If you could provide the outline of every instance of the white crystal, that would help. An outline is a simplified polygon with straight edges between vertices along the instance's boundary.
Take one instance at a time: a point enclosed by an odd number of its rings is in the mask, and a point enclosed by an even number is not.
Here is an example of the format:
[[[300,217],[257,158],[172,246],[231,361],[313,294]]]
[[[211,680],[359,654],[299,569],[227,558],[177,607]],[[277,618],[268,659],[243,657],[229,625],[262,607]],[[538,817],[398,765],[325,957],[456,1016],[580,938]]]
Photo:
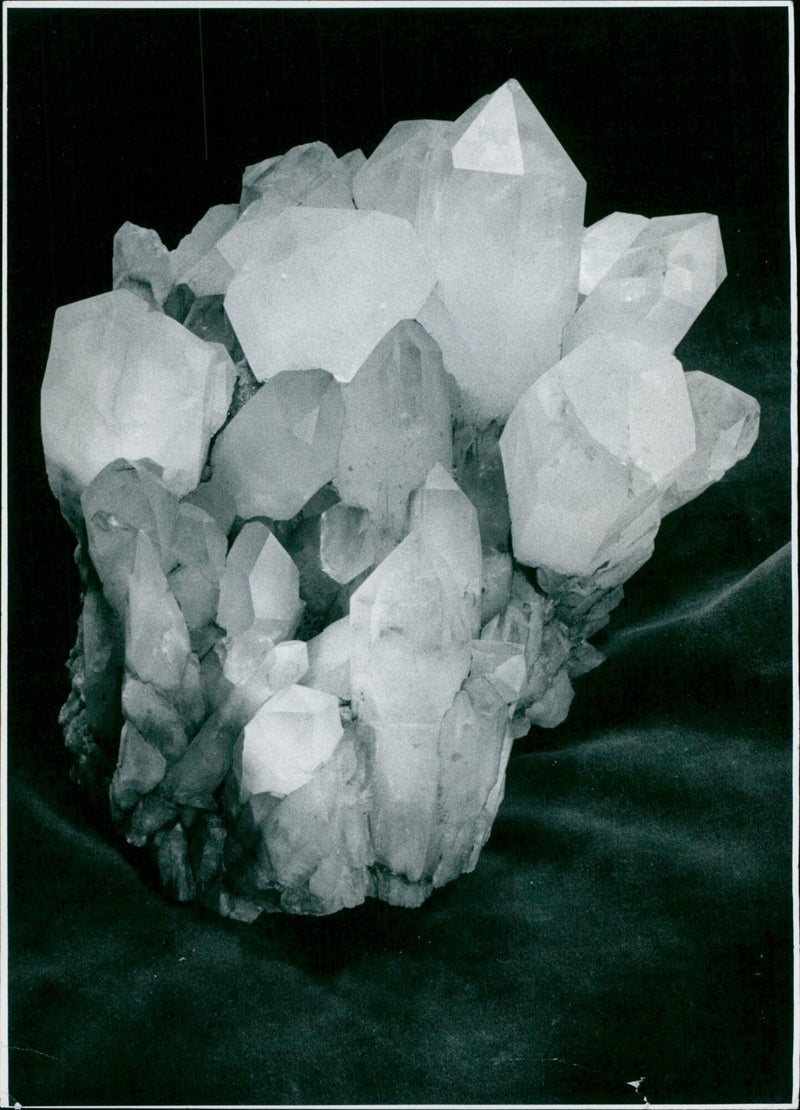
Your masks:
[[[241,750],[240,799],[266,792],[282,797],[298,789],[311,779],[312,775],[332,754],[343,732],[338,709],[338,698],[319,690],[293,685],[271,697],[245,727]]]
[[[528,565],[547,566],[566,574],[589,574],[606,559],[605,548],[654,501],[695,448],[694,421],[682,369],[674,357],[630,341],[617,343],[600,336],[588,340],[547,372],[524,394],[508,421],[500,441],[509,494],[515,558]]]
[[[597,284],[564,329],[563,354],[568,353],[593,334],[603,334],[617,338],[634,339],[648,346],[672,352],[727,275],[717,216],[704,213],[652,218]]]
[[[232,391],[235,371],[225,348],[198,339],[172,319],[149,309],[142,299],[125,290],[118,290],[57,309],[41,398],[42,435],[51,488],[57,495],[67,487],[80,492],[108,463],[120,457],[152,459],[163,468],[163,484],[179,495],[187,493],[199,483],[211,436],[225,419]]]
[[[562,329],[576,307],[585,182],[517,81],[511,81],[473,106],[429,152],[423,171],[416,226],[439,276],[436,294],[443,311],[432,312],[429,305],[420,320],[441,345],[446,367],[463,389],[469,414],[483,421],[507,415],[526,386],[560,357]]]
[[[649,221],[646,217],[631,213],[614,212],[585,229],[582,240],[579,285],[579,293],[586,297],[630,246]]]
[[[378,342],[403,318],[413,318],[432,290],[437,278],[414,231],[407,222],[378,212],[293,208],[267,220],[264,236],[258,238],[259,252],[270,252],[267,259],[247,262],[228,287],[224,305],[253,372],[261,381],[284,370],[326,369],[341,381],[350,381]]]
[[[451,418],[447,382],[438,348],[418,323],[404,319],[373,350],[351,382],[341,387],[345,416],[334,484],[344,502],[367,509],[378,528],[385,528],[397,538],[404,534],[409,494],[420,485],[435,462],[450,468],[452,457]]]
[[[258,522],[250,522],[243,527],[230,550],[221,582],[217,623],[226,630],[229,636],[236,636],[254,627],[276,642],[290,638],[297,627],[303,608],[299,598],[299,574],[290,556],[266,526]]]
[[[424,876],[429,843],[435,826],[439,760],[438,739],[441,722],[467,674],[470,660],[470,643],[478,630],[481,562],[480,541],[475,510],[447,473],[437,464],[413,501],[411,532],[375,570],[350,599],[352,704],[359,720],[373,728],[375,738],[374,769],[375,800],[370,823],[377,860],[413,882]]]
[[[336,471],[344,410],[339,385],[322,369],[302,372],[285,373],[269,380],[245,403],[216,439],[211,457],[212,475],[210,485],[212,492],[223,490],[233,503],[237,514],[244,520],[259,515],[281,520],[293,517],[319,488],[331,479]]]

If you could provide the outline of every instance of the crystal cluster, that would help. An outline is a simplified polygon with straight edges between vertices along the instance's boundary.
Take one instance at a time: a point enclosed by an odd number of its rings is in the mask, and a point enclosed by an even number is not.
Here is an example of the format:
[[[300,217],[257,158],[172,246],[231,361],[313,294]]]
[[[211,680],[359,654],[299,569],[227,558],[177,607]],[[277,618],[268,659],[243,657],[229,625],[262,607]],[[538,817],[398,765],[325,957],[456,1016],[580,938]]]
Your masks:
[[[239,203],[214,206],[172,251],[152,231],[124,222],[113,241],[113,290],[57,310],[42,391],[42,432],[49,483],[77,537],[84,605],[69,665],[73,689],[60,717],[79,780],[99,794],[127,842],[153,851],[165,890],[247,921],[266,910],[327,914],[374,897],[409,907],[476,864],[503,796],[505,770],[514,738],[565,720],[576,678],[603,661],[588,639],[606,623],[627,579],[648,559],[661,518],[696,495],[748,453],[759,431],[757,401],[703,372],[685,373],[672,352],[726,275],[717,219],[706,214],[653,217],[617,212],[584,229],[585,181],[518,83],[511,80],[452,122],[422,120],[397,123],[369,159],[312,142],[245,169]]]

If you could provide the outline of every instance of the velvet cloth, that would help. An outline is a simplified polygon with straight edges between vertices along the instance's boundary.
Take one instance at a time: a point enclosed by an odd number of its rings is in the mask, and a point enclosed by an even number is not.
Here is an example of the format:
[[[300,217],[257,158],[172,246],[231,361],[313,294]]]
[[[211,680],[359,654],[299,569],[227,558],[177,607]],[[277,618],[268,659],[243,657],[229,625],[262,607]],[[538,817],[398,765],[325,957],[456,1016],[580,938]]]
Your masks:
[[[578,681],[569,721],[552,732],[537,731],[514,746],[504,803],[476,871],[441,890],[415,912],[374,903],[321,920],[265,915],[250,927],[165,901],[141,856],[118,841],[70,782],[56,714],[69,689],[62,665],[74,633],[78,588],[69,535],[48,495],[38,449],[29,445],[25,472],[14,449],[35,433],[35,404],[53,308],[70,297],[45,279],[66,261],[12,254],[16,293],[12,350],[18,352],[17,417],[12,430],[9,733],[10,1095],[25,1106],[49,1104],[560,1103],[625,1105],[788,1101],[791,1095],[792,971],[792,703],[788,305],[784,270],[761,283],[746,269],[747,251],[739,266],[677,351],[685,367],[714,373],[756,396],[762,404],[762,433],[751,455],[714,488],[663,522],[653,559],[627,584],[625,600],[595,642],[609,656],[605,665]],[[17,160],[19,211],[30,213],[43,188]]]

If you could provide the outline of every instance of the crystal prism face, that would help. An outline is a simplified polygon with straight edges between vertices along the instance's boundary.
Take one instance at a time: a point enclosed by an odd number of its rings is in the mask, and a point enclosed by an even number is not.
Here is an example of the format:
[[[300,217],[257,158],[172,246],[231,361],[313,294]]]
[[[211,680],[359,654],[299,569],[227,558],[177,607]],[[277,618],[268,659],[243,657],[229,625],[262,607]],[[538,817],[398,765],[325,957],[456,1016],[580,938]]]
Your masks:
[[[431,467],[437,462],[449,468],[452,460],[451,418],[448,386],[439,349],[419,324],[405,319],[392,329],[371,353],[352,380],[342,388],[344,422],[334,484],[344,502],[368,511],[376,526],[387,530],[398,538],[404,533],[409,494],[422,483]]]
[[[315,493],[334,477],[338,463],[344,413],[340,385],[322,369],[302,372],[283,373],[267,381],[243,406],[217,437],[211,456],[212,475],[211,485],[231,500],[238,516],[245,520],[259,515],[283,521],[295,516]]]
[[[652,347],[673,351],[727,274],[717,216],[701,213],[651,219],[596,285],[564,329],[563,350],[565,355],[594,333],[633,339]]]
[[[75,535],[84,596],[77,640],[68,663],[72,689],[59,717],[78,781],[96,797],[105,793],[114,825],[130,844],[151,851],[166,893],[249,923],[265,910],[328,915],[372,897],[410,908],[476,864],[502,800],[513,739],[564,722],[582,676],[604,660],[589,639],[607,624],[628,580],[651,555],[662,517],[695,496],[748,454],[758,433],[758,401],[699,370],[685,374],[671,352],[726,273],[716,218],[705,214],[654,218],[617,212],[583,230],[584,180],[519,84],[512,79],[452,121],[414,120],[396,124],[370,157],[309,142],[244,169],[240,203],[212,206],[171,252],[155,231],[124,222],[113,240],[113,291],[58,310],[42,391],[42,431],[49,482]]]
[[[260,381],[286,370],[325,369],[343,383],[351,380],[377,343],[402,319],[414,317],[432,291],[437,278],[421,245],[408,222],[380,213],[298,208],[264,220],[263,235],[253,229],[253,250],[227,288],[225,308],[252,369]]]
[[[604,562],[615,536],[652,503],[695,449],[694,420],[682,368],[673,356],[657,353],[633,341],[612,341],[600,336],[588,340],[549,370],[523,396],[508,421],[500,441],[509,493],[515,559],[532,566],[546,566],[568,575],[590,574]]]
[[[57,496],[80,493],[106,464],[118,458],[150,458],[163,468],[163,482],[176,494],[186,494],[199,483],[211,436],[224,421],[233,388],[234,368],[224,348],[202,342],[170,318],[149,309],[141,298],[122,289],[60,308],[56,314],[41,400],[42,433],[50,485]]]

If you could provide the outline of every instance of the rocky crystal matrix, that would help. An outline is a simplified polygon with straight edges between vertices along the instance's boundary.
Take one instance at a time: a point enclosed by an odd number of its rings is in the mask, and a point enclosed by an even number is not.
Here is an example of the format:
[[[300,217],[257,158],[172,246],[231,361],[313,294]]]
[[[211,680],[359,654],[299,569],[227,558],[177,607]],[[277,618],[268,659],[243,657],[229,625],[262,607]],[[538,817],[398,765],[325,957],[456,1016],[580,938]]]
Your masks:
[[[42,391],[42,431],[49,483],[77,537],[84,604],[69,665],[73,688],[60,716],[78,780],[102,802],[129,843],[153,852],[166,891],[248,922],[267,909],[325,915],[373,898],[416,907],[437,887],[474,868],[503,798],[505,770],[515,738],[566,719],[576,678],[603,661],[589,641],[621,598],[623,583],[649,558],[661,518],[716,481],[753,447],[760,410],[756,400],[702,371],[684,372],[673,350],[726,275],[717,219],[704,213],[648,217],[616,212],[584,229],[585,181],[517,81],[511,80],[451,122],[423,119],[397,123],[369,159],[312,142],[245,168],[239,202],[214,206],[171,251],[154,231],[123,222],[113,243],[113,290],[57,310]]]

